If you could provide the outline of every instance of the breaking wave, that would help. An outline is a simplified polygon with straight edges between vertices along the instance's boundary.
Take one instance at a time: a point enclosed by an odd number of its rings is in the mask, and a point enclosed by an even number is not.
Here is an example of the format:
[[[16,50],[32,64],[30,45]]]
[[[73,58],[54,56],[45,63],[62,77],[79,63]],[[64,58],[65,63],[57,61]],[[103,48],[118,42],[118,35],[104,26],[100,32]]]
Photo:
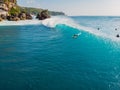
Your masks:
[[[31,25],[43,25],[47,27],[54,28],[58,25],[62,24],[63,25],[69,26],[69,27],[77,29],[81,31],[81,30],[95,35],[96,36],[98,36],[110,39],[114,41],[120,41],[120,40],[113,35],[108,33],[106,33],[102,31],[94,29],[94,28],[83,26],[79,24],[70,18],[66,16],[54,16],[54,17],[44,20],[40,20],[42,21],[35,19],[31,20],[17,21],[6,21],[0,22],[0,26],[16,26]]]

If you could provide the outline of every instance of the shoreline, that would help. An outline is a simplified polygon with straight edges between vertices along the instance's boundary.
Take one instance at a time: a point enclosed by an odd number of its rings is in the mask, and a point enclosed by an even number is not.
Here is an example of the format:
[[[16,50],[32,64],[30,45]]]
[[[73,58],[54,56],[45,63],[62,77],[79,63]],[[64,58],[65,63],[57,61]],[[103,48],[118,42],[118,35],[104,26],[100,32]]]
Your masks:
[[[33,20],[23,20],[15,21],[11,21],[5,20],[0,22],[0,26],[18,26],[31,25],[40,25],[41,24],[41,20],[35,19],[31,19]]]

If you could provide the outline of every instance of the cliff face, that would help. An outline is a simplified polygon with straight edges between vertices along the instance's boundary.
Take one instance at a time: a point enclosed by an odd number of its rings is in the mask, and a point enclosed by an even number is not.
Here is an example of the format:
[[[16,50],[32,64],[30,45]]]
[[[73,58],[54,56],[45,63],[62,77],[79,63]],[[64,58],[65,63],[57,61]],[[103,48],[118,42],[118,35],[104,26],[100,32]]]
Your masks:
[[[3,15],[3,12],[7,12],[5,13],[4,14],[5,15],[9,15],[12,8],[16,8],[17,10],[17,4],[16,0],[0,0],[0,16],[2,14]]]
[[[37,15],[36,18],[40,20],[43,20],[47,18],[50,18],[50,15],[64,15],[64,13],[60,12],[49,11],[47,10],[39,9],[35,8],[21,7],[17,5],[17,0],[0,0],[0,21],[6,19],[12,21],[24,20],[28,19],[32,19],[31,13],[32,14]]]
[[[21,20],[32,19],[32,16],[29,14],[21,11],[19,6],[17,5],[17,1],[15,0],[0,0],[0,21],[5,20],[5,19],[11,21],[16,21]]]
[[[7,11],[9,15],[11,12],[10,11],[12,7],[12,10],[14,7],[14,10],[13,9],[12,11],[13,14],[13,11],[17,11],[16,14],[18,12],[19,13],[22,9],[22,12],[24,8],[24,12],[25,11],[32,14],[36,15],[44,9],[36,8],[22,7],[18,6],[17,4],[17,0],[0,0],[0,9],[4,10],[4,12],[5,10],[7,14]],[[62,12],[50,11],[49,10],[49,14],[52,15],[66,15]],[[15,10],[15,9],[16,9],[17,10]],[[0,10],[0,12],[1,12],[1,11]]]

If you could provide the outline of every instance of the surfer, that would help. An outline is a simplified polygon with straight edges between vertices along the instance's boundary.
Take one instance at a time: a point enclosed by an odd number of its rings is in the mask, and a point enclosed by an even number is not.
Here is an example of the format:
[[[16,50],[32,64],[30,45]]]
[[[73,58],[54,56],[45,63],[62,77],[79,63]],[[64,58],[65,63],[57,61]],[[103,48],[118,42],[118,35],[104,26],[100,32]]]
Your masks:
[[[71,37],[76,38],[80,35],[76,34],[75,34]]]
[[[99,30],[100,30],[100,28],[96,28]]]
[[[114,29],[117,31],[117,28]]]
[[[120,36],[118,33],[116,36],[118,39]]]
[[[77,33],[79,34],[75,34],[71,37],[75,38],[79,38],[77,37],[82,33]]]

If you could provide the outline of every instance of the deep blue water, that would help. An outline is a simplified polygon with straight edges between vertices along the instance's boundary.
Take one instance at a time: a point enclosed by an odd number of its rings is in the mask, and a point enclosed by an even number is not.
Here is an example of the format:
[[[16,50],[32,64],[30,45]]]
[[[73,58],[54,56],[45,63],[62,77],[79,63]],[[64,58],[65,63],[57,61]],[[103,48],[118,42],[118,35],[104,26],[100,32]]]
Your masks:
[[[0,26],[0,90],[120,90],[120,41],[114,41],[110,39],[112,38],[107,38],[90,33],[85,30],[80,30],[68,26],[63,24],[58,24],[55,28],[51,28],[41,25],[14,26]],[[110,34],[114,36],[116,32],[119,33],[120,19],[119,17],[70,17],[78,23],[84,26],[89,27],[96,29],[96,28],[100,27],[103,33]],[[72,38],[72,35],[79,33],[80,31],[81,35],[76,39]],[[112,30],[117,27],[119,29],[113,34],[114,30]]]

